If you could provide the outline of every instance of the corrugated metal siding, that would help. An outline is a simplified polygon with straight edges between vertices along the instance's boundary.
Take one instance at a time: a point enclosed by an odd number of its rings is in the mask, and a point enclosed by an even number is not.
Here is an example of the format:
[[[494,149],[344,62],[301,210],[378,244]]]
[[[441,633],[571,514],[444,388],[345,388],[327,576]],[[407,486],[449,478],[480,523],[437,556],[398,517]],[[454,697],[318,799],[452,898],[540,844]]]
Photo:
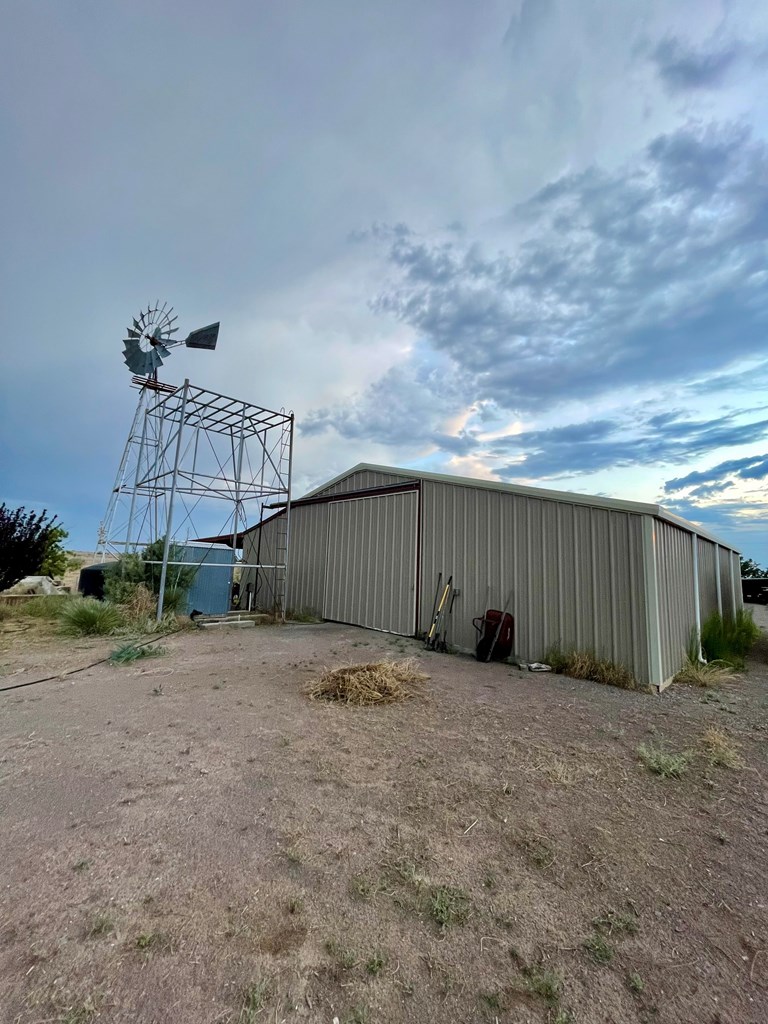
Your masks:
[[[713,612],[718,612],[716,571],[717,573],[716,550],[716,545],[707,539],[698,537],[698,562],[700,611],[702,624]]]
[[[471,620],[489,607],[502,607],[512,589],[511,613],[515,616],[517,653],[528,660],[541,659],[549,645],[593,650],[599,655],[627,665],[641,681],[647,679],[648,668],[642,545],[642,516],[430,481],[422,482],[422,556],[420,630],[427,629],[439,572],[454,575],[454,586],[462,591],[454,606],[451,641],[460,648],[473,649],[476,640]]]
[[[732,553],[728,548],[719,547],[719,559],[722,601],[722,615],[728,617],[732,617],[734,609],[734,591],[731,570]],[[740,587],[740,570],[736,577],[739,581]]]
[[[418,495],[414,490],[402,493],[336,502],[324,506],[328,511],[328,554],[323,618],[412,636],[415,625],[415,599]]]
[[[695,599],[694,588],[692,534],[660,520],[654,520],[655,540],[654,548],[657,568],[662,664],[662,673],[665,680],[672,676],[682,667],[691,637],[691,630],[695,625]]]
[[[386,486],[392,484],[409,482],[410,478],[403,477],[395,474],[390,474],[365,470],[356,472],[330,486],[315,493],[313,497],[344,493],[373,487]]]
[[[291,509],[286,605],[290,609],[307,609],[321,616],[324,600],[328,526],[328,504],[300,506]],[[262,536],[260,560],[263,564],[273,564],[277,531],[277,519],[268,522],[261,528]],[[255,603],[260,607],[269,607],[274,589],[274,570],[259,570],[259,591]],[[259,530],[245,536],[243,555],[244,561],[257,561]],[[240,593],[246,594],[248,582],[254,585],[256,570],[244,570]]]

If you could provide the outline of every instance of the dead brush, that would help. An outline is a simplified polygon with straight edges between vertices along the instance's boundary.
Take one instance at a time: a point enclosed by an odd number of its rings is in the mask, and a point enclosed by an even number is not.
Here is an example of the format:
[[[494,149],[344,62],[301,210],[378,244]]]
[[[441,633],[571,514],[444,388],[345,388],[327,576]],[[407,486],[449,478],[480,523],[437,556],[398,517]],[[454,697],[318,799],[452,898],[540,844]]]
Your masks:
[[[716,727],[710,727],[702,734],[701,744],[711,763],[715,766],[739,770],[744,768],[746,763],[739,751],[739,744],[728,736],[724,731]]]
[[[428,676],[416,669],[412,658],[397,662],[391,661],[349,666],[327,671],[317,681],[309,683],[305,691],[310,699],[332,701],[354,706],[368,706],[386,704],[411,699],[420,695],[422,686]]]
[[[674,677],[673,682],[708,688],[716,687],[729,680],[733,679],[734,671],[732,667],[724,662],[717,661],[705,663],[688,657],[684,666]]]
[[[157,599],[143,584],[139,584],[133,590],[129,598],[122,605],[126,619],[132,625],[143,629],[151,619],[155,618],[157,606]]]

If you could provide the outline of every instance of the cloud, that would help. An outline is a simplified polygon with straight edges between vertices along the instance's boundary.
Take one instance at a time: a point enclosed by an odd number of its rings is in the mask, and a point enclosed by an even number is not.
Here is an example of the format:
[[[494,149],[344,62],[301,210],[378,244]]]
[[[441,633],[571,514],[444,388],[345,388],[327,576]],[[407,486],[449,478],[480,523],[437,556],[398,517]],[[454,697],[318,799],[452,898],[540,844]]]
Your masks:
[[[742,424],[736,422],[737,414],[712,420],[696,421],[656,416],[637,424],[627,420],[597,420],[544,430],[528,431],[501,440],[492,447],[493,454],[500,456],[514,452],[524,456],[524,461],[496,470],[504,479],[527,478],[548,478],[594,473],[608,468],[679,463],[700,457],[717,448],[746,444],[768,437],[768,420]],[[710,483],[720,475],[690,474],[690,483]],[[753,460],[736,460],[735,465],[748,464],[758,464]]]
[[[669,493],[677,492],[696,485],[713,484],[719,487],[725,486],[724,481],[729,478],[737,478],[743,480],[759,480],[768,478],[768,454],[752,456],[724,461],[709,469],[701,471],[695,471],[683,476],[666,481],[664,485],[665,490]]]
[[[660,42],[650,55],[667,90],[673,94],[695,90],[714,89],[721,85],[744,53],[744,46],[737,42],[715,44],[696,49],[676,37],[667,37]]]
[[[395,275],[372,303],[375,311],[396,317],[476,379],[477,399],[491,399],[511,409],[541,408],[566,394],[585,398],[619,386],[645,384],[721,370],[729,361],[761,351],[768,320],[768,297],[764,268],[768,252],[768,184],[764,176],[765,147],[752,139],[743,125],[691,126],[656,138],[635,161],[613,173],[597,167],[551,182],[513,210],[506,227],[525,236],[512,253],[487,251],[483,244],[405,234],[391,242],[388,258]]]

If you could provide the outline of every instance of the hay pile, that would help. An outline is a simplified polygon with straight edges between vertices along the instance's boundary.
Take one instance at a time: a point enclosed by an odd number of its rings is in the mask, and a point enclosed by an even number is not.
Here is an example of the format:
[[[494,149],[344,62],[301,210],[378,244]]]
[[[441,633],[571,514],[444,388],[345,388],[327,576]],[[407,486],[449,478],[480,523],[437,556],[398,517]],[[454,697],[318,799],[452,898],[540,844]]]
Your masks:
[[[320,679],[308,685],[306,692],[311,699],[320,699],[358,706],[366,706],[383,704],[410,699],[418,695],[421,686],[428,677],[416,669],[412,658],[399,662],[383,662],[350,666],[326,671]]]

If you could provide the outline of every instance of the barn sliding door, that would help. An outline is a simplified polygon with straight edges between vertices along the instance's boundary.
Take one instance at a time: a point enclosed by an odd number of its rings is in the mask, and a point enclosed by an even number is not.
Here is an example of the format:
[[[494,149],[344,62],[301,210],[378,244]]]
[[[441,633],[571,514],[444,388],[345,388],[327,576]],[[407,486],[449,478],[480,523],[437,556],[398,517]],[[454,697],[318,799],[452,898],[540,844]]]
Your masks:
[[[418,499],[416,490],[336,502],[329,504],[328,550],[323,618],[358,625],[404,635],[412,635],[415,630],[417,534]]]

